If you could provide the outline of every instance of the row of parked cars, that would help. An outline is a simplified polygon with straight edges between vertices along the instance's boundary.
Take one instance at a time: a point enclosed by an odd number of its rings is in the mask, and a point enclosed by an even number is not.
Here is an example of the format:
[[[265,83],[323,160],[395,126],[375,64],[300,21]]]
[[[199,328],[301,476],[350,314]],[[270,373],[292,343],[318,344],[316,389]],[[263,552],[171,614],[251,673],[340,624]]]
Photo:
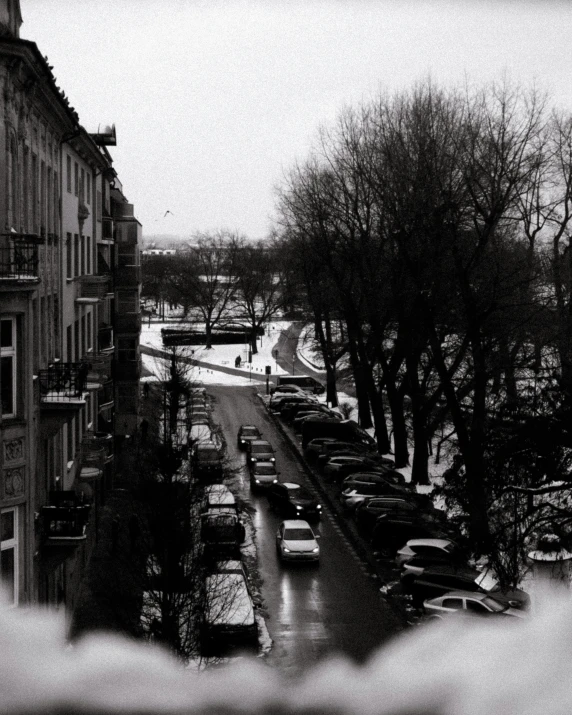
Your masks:
[[[378,454],[374,440],[353,422],[325,412],[324,406],[316,406],[314,397],[290,388],[289,395],[276,391],[270,401],[270,409],[300,437],[305,458],[331,493],[338,499],[345,514],[355,522],[358,531],[378,557],[395,560],[400,572],[401,590],[411,596],[414,605],[425,610],[432,618],[441,618],[444,614],[459,611],[472,614],[522,616],[531,603],[528,595],[519,589],[501,592],[498,583],[489,572],[480,570],[471,565],[468,555],[458,545],[459,537],[442,511],[435,507],[430,496],[417,493],[395,467],[393,460]]]

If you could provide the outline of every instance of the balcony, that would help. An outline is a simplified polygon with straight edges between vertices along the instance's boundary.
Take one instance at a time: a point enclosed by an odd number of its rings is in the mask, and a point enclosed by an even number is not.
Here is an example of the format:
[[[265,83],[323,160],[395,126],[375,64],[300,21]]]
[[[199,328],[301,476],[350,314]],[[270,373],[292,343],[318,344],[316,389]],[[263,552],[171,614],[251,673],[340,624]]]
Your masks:
[[[8,246],[0,246],[0,288],[4,285],[14,286],[33,287],[40,281],[39,272],[39,262],[38,247],[37,243],[21,241],[14,241]]]
[[[117,313],[115,315],[115,332],[118,334],[129,334],[140,333],[141,329],[141,312],[134,312],[132,313],[125,313],[121,314]]]
[[[87,378],[89,371],[89,366],[86,362],[68,363],[52,363],[47,369],[39,370],[40,403],[42,408],[51,409],[81,409],[85,404],[84,393],[86,388]]]
[[[94,274],[80,276],[80,298],[91,298],[100,300],[104,298],[109,291],[110,285],[110,275],[106,274],[100,275]]]
[[[140,265],[118,265],[114,278],[115,278],[115,287],[116,289],[136,287],[141,283],[141,269]]]
[[[76,548],[81,542],[86,540],[86,530],[90,512],[90,505],[80,502],[75,492],[71,491],[50,492],[50,501],[51,505],[42,507],[41,514],[46,546]]]
[[[111,352],[100,352],[96,353],[88,353],[83,358],[83,362],[88,365],[89,371],[87,377],[87,390],[101,389],[104,383],[108,380],[111,375],[113,357]],[[98,387],[92,387],[97,383]]]

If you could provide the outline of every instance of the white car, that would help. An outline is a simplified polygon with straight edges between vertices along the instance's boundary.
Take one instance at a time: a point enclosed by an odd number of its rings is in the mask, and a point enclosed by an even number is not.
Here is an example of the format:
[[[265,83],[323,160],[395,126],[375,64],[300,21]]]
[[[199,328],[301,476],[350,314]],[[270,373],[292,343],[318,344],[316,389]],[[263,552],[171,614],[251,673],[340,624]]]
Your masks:
[[[458,552],[458,546],[452,541],[448,539],[427,538],[423,539],[413,539],[408,541],[402,548],[397,551],[395,559],[397,566],[402,567],[413,558],[418,557],[429,560],[431,559],[449,561],[453,560]]]
[[[489,594],[469,591],[452,591],[441,596],[423,601],[423,606],[427,615],[433,618],[442,618],[448,615],[461,613],[466,615],[493,616],[503,615],[523,619],[527,618],[526,612],[501,602]]]
[[[287,520],[281,523],[276,535],[276,546],[277,552],[280,558],[285,561],[311,561],[318,562],[320,555],[320,548],[317,541],[317,537],[307,521],[296,519],[291,520]]]
[[[216,572],[206,577],[205,582],[205,588],[206,598],[203,637],[207,642],[242,642],[255,641],[258,636],[258,632],[253,601],[241,562],[231,560],[218,562]]]

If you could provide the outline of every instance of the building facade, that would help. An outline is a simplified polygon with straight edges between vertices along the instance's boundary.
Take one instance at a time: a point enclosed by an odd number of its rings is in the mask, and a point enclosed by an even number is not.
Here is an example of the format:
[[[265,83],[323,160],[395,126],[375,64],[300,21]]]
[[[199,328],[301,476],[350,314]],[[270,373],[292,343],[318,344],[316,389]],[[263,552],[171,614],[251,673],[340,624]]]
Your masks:
[[[73,610],[85,568],[96,536],[97,514],[114,482],[114,456],[116,444],[133,435],[138,426],[139,368],[139,248],[141,228],[117,178],[107,146],[115,144],[114,127],[90,135],[80,124],[78,115],[57,86],[51,68],[34,43],[19,37],[21,18],[18,0],[0,0],[0,78],[3,121],[0,127],[0,224],[0,573],[9,604],[44,603]]]

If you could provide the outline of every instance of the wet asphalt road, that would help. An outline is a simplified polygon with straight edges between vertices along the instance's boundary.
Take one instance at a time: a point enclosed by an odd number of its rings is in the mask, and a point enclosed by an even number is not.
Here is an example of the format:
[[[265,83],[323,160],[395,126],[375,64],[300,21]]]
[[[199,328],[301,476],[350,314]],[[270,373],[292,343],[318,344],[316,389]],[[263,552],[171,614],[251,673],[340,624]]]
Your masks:
[[[298,676],[324,657],[342,654],[362,663],[378,646],[401,629],[401,622],[382,597],[376,584],[371,578],[327,510],[315,530],[320,535],[321,559],[319,566],[289,564],[284,566],[278,561],[275,550],[275,533],[282,518],[269,510],[265,496],[251,495],[247,474],[244,467],[233,484],[256,509],[253,520],[256,531],[259,571],[263,581],[262,591],[268,630],[274,644],[267,658],[267,664],[277,668],[286,676]],[[302,468],[291,452],[291,447],[273,423],[254,388],[211,386],[207,390],[215,399],[214,419],[222,428],[226,438],[229,456],[238,464],[244,464],[244,455],[236,449],[236,435],[239,424],[255,423],[274,447],[281,480],[299,481],[311,487]]]

